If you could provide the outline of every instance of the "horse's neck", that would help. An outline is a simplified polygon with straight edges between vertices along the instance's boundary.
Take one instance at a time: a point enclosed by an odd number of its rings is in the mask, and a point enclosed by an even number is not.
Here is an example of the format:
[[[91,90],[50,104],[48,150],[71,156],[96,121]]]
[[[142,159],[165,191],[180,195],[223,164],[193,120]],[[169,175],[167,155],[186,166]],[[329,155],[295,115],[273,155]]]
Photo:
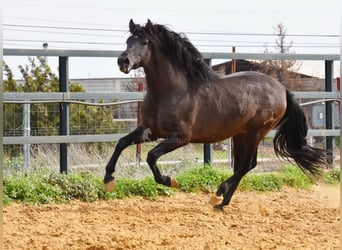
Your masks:
[[[168,92],[178,91],[177,92],[185,91],[187,87],[186,79],[183,73],[178,71],[168,60],[158,59],[160,60],[152,60],[150,64],[144,68],[148,90],[152,94],[159,95]]]

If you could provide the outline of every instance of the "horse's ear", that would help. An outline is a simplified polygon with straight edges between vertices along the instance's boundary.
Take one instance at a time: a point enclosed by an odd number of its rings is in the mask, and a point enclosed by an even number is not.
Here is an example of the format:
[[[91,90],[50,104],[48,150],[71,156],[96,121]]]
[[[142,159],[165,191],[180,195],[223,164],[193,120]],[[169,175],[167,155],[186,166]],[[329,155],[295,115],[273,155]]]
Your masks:
[[[136,28],[136,26],[134,22],[133,23],[133,19],[130,19],[129,26],[129,30],[131,33],[135,33],[134,32]]]
[[[150,33],[152,33],[152,27],[153,25],[151,21],[150,20],[149,18],[145,26],[146,30]]]

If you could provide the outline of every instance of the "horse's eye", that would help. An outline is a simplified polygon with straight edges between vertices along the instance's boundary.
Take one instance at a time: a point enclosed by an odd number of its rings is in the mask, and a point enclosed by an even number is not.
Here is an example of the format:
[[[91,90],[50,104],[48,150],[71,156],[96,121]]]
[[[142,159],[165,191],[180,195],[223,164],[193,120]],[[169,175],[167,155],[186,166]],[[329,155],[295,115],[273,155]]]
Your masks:
[[[142,45],[147,45],[149,41],[148,39],[144,39],[142,42]]]

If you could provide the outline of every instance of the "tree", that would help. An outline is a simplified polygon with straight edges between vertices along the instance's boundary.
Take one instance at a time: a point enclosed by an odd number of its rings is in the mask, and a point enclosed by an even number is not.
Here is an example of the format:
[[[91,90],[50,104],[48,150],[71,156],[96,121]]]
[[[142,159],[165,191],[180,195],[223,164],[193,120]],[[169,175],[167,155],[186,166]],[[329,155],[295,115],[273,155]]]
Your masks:
[[[301,67],[296,60],[274,60],[268,59],[266,60],[261,60],[259,63],[259,71],[260,71],[277,79],[282,83],[289,89],[295,89],[299,87],[297,86],[302,84],[299,78],[298,74],[294,74],[293,70],[297,70]],[[289,53],[293,43],[292,41],[288,43],[286,40],[286,30],[285,26],[280,22],[274,29],[274,33],[277,37],[275,41],[275,45],[276,53],[284,54]],[[273,53],[266,48],[264,52],[267,53]]]
[[[18,67],[24,79],[24,84],[17,84],[13,77],[12,71],[7,64],[3,61],[4,69],[4,73],[7,77],[3,85],[4,92],[59,92],[59,79],[46,62],[43,56],[36,58],[28,58],[29,64],[24,66],[20,65]],[[70,134],[94,134],[107,132],[108,133],[117,133],[110,107],[98,107],[70,104]],[[30,104],[30,119],[31,135],[37,136],[58,135],[59,131],[59,103],[47,103],[43,104]],[[6,117],[4,120],[4,136],[17,136],[23,134],[23,104],[7,104],[3,106]],[[69,92],[84,92],[83,86],[77,83],[71,83],[69,86]],[[12,155],[18,155],[18,152],[6,152]]]
[[[4,117],[3,122],[3,130],[4,128],[3,135],[6,136],[15,136],[22,135],[22,132],[18,133],[18,127],[19,129],[21,125],[22,127],[23,119],[23,107],[22,105],[12,104],[5,104],[7,105],[3,105],[3,113]],[[17,85],[15,80],[13,79],[13,75],[12,71],[9,67],[5,62],[3,62],[3,66],[4,74],[8,77],[6,78],[8,79],[3,82],[3,91],[6,92],[21,92]],[[11,146],[12,149],[15,146]]]

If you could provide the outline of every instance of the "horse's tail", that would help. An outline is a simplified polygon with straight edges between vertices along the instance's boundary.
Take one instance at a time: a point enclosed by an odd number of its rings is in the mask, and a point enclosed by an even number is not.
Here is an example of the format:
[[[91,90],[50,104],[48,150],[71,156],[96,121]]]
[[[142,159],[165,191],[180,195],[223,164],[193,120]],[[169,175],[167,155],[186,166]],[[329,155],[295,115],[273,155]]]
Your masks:
[[[292,158],[305,174],[312,176],[318,176],[321,172],[321,168],[331,162],[328,158],[328,155],[326,150],[315,148],[308,145],[305,138],[307,134],[308,128],[305,115],[298,103],[294,101],[293,96],[289,91],[286,91],[287,106],[286,111],[281,121],[279,122],[276,134],[273,141],[275,151],[276,155],[288,160]]]

